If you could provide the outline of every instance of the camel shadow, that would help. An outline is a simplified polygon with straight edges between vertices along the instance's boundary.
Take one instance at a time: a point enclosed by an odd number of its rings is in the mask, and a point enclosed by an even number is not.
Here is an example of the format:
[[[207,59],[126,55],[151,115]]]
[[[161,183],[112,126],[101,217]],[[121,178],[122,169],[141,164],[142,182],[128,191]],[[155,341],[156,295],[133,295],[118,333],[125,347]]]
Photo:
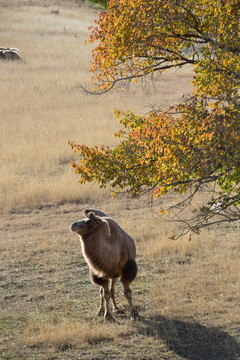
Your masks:
[[[237,360],[240,355],[240,344],[231,336],[225,332],[216,328],[203,326],[198,323],[194,323],[171,319],[157,315],[150,319],[142,318],[141,323],[141,331],[147,336],[155,337],[155,338],[163,340],[169,349],[183,358],[189,360]]]

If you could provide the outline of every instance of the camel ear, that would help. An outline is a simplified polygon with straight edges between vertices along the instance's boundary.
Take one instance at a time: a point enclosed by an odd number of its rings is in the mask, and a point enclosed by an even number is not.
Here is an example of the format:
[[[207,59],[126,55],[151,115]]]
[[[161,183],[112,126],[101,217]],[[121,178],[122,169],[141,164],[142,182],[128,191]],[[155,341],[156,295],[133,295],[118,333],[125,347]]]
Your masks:
[[[96,224],[99,224],[100,225],[103,221],[100,217],[95,215],[93,212],[89,212],[87,215],[87,216],[90,220]]]

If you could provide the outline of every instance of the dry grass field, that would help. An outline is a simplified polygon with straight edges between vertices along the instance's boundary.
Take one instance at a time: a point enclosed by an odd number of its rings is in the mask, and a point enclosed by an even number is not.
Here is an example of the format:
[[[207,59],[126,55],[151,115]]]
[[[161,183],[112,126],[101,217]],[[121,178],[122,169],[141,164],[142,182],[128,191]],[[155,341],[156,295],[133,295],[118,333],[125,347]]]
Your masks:
[[[191,69],[170,73],[156,80],[154,85],[144,84],[140,87],[134,86],[126,92],[108,94],[97,98],[85,95],[79,89],[78,84],[90,86],[88,67],[92,47],[83,44],[88,35],[88,27],[97,15],[97,10],[84,3],[72,0],[0,0],[0,47],[18,47],[23,62],[0,62],[0,249],[0,359],[73,359],[112,359],[235,360],[240,359],[240,288],[239,275],[240,271],[239,248],[240,227],[238,223],[211,228],[193,236],[191,242],[186,236],[176,241],[168,240],[174,225],[156,218],[145,199],[135,199],[125,196],[112,200],[109,192],[92,185],[81,186],[69,165],[73,155],[66,141],[72,139],[79,143],[97,144],[104,143],[112,144],[116,141],[112,134],[117,130],[119,125],[113,114],[113,108],[130,109],[143,115],[154,105],[164,105],[177,102],[184,93],[191,93]],[[89,281],[87,265],[83,261],[77,235],[69,233],[68,228],[72,222],[82,217],[82,210],[87,207],[93,207],[101,209],[113,217],[135,239],[137,247],[138,276],[132,287],[134,301],[141,316],[138,321],[131,323],[121,285],[117,285],[117,296],[120,307],[125,310],[125,314],[115,316],[116,322],[108,325],[95,316],[99,303],[98,291]],[[173,199],[171,193],[159,201],[170,203]]]

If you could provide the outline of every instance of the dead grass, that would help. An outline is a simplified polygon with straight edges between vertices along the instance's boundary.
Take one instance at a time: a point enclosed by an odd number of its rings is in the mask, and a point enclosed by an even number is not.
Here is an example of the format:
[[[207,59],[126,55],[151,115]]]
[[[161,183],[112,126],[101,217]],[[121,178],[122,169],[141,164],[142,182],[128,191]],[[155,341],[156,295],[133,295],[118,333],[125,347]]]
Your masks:
[[[78,238],[68,232],[68,227],[72,222],[81,217],[81,209],[91,204],[54,206],[2,216],[0,232],[1,240],[0,256],[1,316],[0,348],[6,358],[29,359],[38,356],[45,358],[53,356],[57,359],[75,359],[79,357],[85,359],[125,358],[136,359],[144,358],[193,359],[233,360],[239,358],[239,281],[239,228],[235,227],[207,230],[189,242],[187,238],[177,241],[167,240],[168,229],[162,220],[153,223],[151,211],[137,200],[121,199],[96,204],[112,216],[136,239],[138,254],[137,260],[139,271],[137,279],[132,285],[134,301],[143,319],[133,324],[130,323],[126,301],[124,297],[121,284],[117,285],[117,300],[120,306],[126,313],[120,316],[115,316],[116,324],[105,324],[95,316],[99,303],[98,290],[90,284],[87,267],[81,256]]]
[[[78,83],[90,87],[89,61],[92,47],[83,44],[89,34],[88,27],[98,15],[95,11],[73,2],[51,2],[45,6],[40,2],[35,1],[31,6],[23,5],[15,6],[11,3],[1,4],[0,42],[1,46],[18,48],[23,59],[22,63],[1,62],[0,72],[1,112],[0,139],[1,154],[0,163],[1,179],[0,210],[9,211],[20,206],[37,206],[43,202],[84,201],[88,197],[92,199],[99,196],[97,188],[92,192],[92,187],[80,188],[69,164],[74,155],[67,143],[70,138],[78,143],[97,144],[106,143],[111,145],[117,142],[113,136],[119,125],[113,114],[113,108],[128,109],[143,113],[149,110],[149,105],[159,105],[159,97],[164,105],[171,93],[171,101],[177,101],[182,93],[183,80],[178,71],[162,78],[160,90],[157,89],[158,80],[155,87],[146,83],[142,88],[134,86],[128,93],[113,93],[97,98],[85,95],[77,87]],[[188,92],[191,88],[189,71],[184,79],[184,86]],[[53,13],[54,4],[60,12]]]
[[[73,155],[67,144],[68,138],[80,143],[114,143],[113,133],[119,125],[113,115],[113,107],[132,110],[143,114],[149,110],[149,106],[177,102],[183,92],[191,92],[191,70],[187,69],[184,73],[174,72],[157,79],[155,85],[144,84],[143,88],[133,86],[128,93],[113,93],[96,99],[82,94],[76,87],[76,82],[89,84],[88,64],[91,48],[83,46],[88,26],[96,16],[95,10],[84,7],[73,1],[15,1],[1,2],[0,42],[2,46],[18,47],[24,61],[20,64],[1,62],[0,71],[1,80],[0,169],[0,202],[1,206],[0,223],[0,359],[99,359],[236,360],[240,358],[239,307],[239,241],[240,229],[238,224],[205,230],[198,236],[182,238],[176,241],[170,240],[171,232],[177,229],[157,217],[145,201],[123,197],[112,200],[108,191],[103,191],[92,185],[80,186],[68,163]],[[90,284],[87,267],[82,258],[78,238],[70,234],[68,228],[72,222],[82,217],[82,209],[90,206],[101,209],[117,220],[135,239],[137,246],[138,278],[132,285],[134,301],[142,317],[138,322],[131,324],[121,284],[117,286],[117,301],[126,314],[116,317],[116,324],[105,324],[95,316],[99,303],[98,290]],[[175,201],[171,194],[162,199],[167,205]]]
[[[69,349],[74,349],[80,346],[95,345],[99,343],[111,341],[118,342],[121,336],[129,332],[126,326],[108,326],[104,324],[99,325],[95,324],[90,324],[85,321],[77,321],[73,319],[64,319],[56,324],[40,324],[39,321],[30,322],[28,327],[23,336],[19,338],[20,343],[30,347],[34,347],[45,346],[46,344],[62,351]]]
[[[239,321],[237,313],[238,311],[235,301],[238,297],[240,291],[238,277],[238,271],[240,264],[238,256],[234,252],[234,248],[238,244],[231,239],[232,249],[226,249],[226,244],[224,240],[224,246],[220,244],[213,237],[206,234],[206,240],[203,235],[199,240],[198,247],[195,243],[192,248],[188,245],[188,252],[185,256],[181,251],[174,256],[174,272],[172,275],[172,279],[162,284],[162,278],[155,282],[155,286],[152,287],[152,299],[155,304],[155,307],[159,312],[164,302],[167,308],[169,303],[171,303],[170,312],[175,314],[178,318],[183,313],[188,313],[188,317],[199,318],[209,326],[208,318],[210,314],[215,314],[215,319],[211,319],[211,323],[218,326],[223,325],[223,314],[227,324],[235,324]],[[159,296],[159,288],[161,283],[162,285],[162,295],[160,300]],[[155,265],[156,272],[159,265]],[[164,263],[163,269],[167,267]],[[158,309],[159,303],[161,305]]]

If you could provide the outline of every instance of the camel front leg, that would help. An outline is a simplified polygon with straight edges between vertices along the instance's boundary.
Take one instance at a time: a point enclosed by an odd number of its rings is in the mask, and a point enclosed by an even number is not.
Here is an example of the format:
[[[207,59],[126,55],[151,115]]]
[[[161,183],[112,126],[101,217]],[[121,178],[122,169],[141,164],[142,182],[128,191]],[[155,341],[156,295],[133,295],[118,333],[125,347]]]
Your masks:
[[[100,298],[100,307],[96,315],[102,316],[103,315],[105,316],[106,313],[109,313],[109,299],[108,302],[108,311],[107,308],[105,309],[104,303],[106,300],[106,296],[108,297],[108,295],[106,295],[105,297],[105,293],[108,294],[110,299],[110,293],[108,288],[109,282],[109,280],[99,277],[95,274],[94,274],[92,270],[90,268],[90,279],[92,283],[100,286],[100,292],[99,290]],[[107,306],[107,303],[106,304]]]
[[[100,306],[97,313],[98,316],[103,316],[105,312],[104,301],[104,291],[102,287],[100,287],[100,292],[99,290],[100,298]]]
[[[118,279],[116,276],[116,278],[112,278],[112,280],[110,292],[111,298],[113,305],[113,312],[116,313],[121,314],[124,312],[120,310],[117,305],[115,299],[115,285]]]
[[[110,301],[111,295],[109,289],[109,280],[105,280],[105,282],[101,285],[103,289],[103,291],[105,302],[105,311],[104,316],[105,320],[110,321],[114,321],[114,320],[111,314],[110,309]]]

